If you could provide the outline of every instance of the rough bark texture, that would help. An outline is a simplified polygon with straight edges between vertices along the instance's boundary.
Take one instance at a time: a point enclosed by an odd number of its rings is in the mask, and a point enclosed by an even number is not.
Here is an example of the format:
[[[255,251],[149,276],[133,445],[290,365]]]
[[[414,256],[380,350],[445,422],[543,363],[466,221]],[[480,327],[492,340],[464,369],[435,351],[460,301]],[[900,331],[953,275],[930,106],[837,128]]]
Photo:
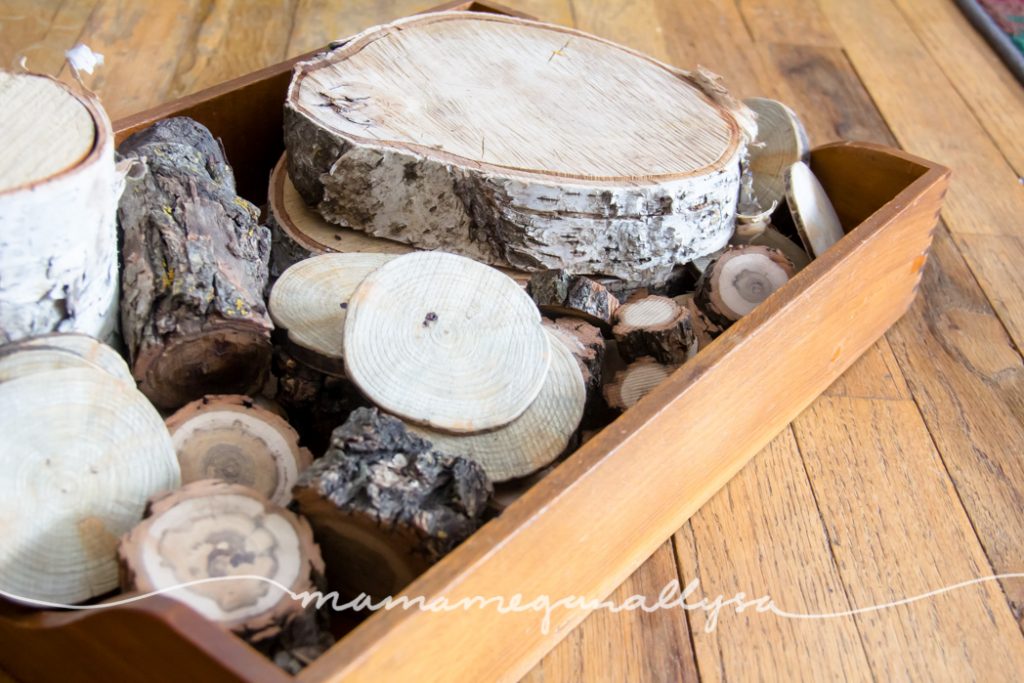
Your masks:
[[[543,313],[553,316],[567,315],[581,318],[592,324],[607,328],[620,302],[603,285],[585,276],[573,275],[561,269],[553,269],[531,275],[527,290]]]
[[[689,310],[664,297],[657,296],[642,298],[623,305],[617,316],[617,323],[613,329],[613,334],[618,343],[618,349],[624,360],[631,361],[644,356],[654,357],[658,362],[666,364],[681,364],[696,354],[697,346],[693,322]],[[630,320],[629,312],[652,301],[663,303],[668,309],[668,315],[637,321]]]
[[[270,322],[263,299],[268,273],[270,231],[258,224],[259,210],[236,194],[233,174],[218,143],[203,126],[185,117],[164,120],[126,140],[119,148],[120,154],[142,166],[131,175],[117,212],[124,235],[121,317],[125,338],[140,388],[160,407],[171,409],[209,393],[248,393],[259,388],[270,360]]]
[[[399,590],[419,572],[440,559],[479,527],[493,488],[480,467],[472,461],[435,451],[429,442],[408,432],[402,422],[375,409],[358,409],[333,435],[330,449],[301,478],[294,492],[300,511],[310,519],[329,564],[329,587],[349,596],[364,593],[379,598]]]
[[[677,303],[689,311],[691,319],[698,352],[711,343],[711,341],[723,332],[724,328],[710,321],[696,304],[693,293],[687,293],[673,298]]]

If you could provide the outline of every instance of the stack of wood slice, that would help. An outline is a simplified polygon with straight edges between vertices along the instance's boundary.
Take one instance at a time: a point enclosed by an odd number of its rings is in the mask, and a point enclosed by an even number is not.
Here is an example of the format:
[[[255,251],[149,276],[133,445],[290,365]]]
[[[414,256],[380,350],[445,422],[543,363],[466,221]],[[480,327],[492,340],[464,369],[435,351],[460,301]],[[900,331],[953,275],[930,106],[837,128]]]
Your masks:
[[[4,542],[0,546],[0,589],[17,597],[71,604],[101,595],[117,587],[117,539],[140,520],[147,497],[179,486],[180,473],[172,442],[160,415],[134,385],[126,367],[113,350],[83,336],[53,335],[4,347],[0,353],[0,487],[0,525],[4,530]]]
[[[291,594],[320,589],[325,566],[307,521],[246,487],[217,480],[200,480],[150,500],[144,520],[121,539],[118,549],[122,590],[140,593],[161,592],[192,607],[204,617],[234,631],[257,645],[286,635],[290,648],[315,647],[325,639],[309,628],[313,615]],[[306,632],[307,643],[295,643],[294,634]],[[300,659],[309,659],[312,652],[299,652]]]
[[[210,395],[186,405],[166,421],[180,464],[183,484],[204,479],[215,479],[252,488],[275,504],[285,506],[291,501],[291,490],[301,472],[311,464],[312,456],[306,448],[300,446],[298,433],[281,417],[257,405],[251,397],[238,395]]]
[[[327,560],[328,586],[348,598],[365,594],[377,600],[397,593],[417,575],[464,540],[481,525],[492,487],[481,467],[473,461],[434,450],[429,442],[407,431],[402,422],[375,409],[360,408],[352,413],[347,422],[334,432],[330,449],[302,475],[293,495],[302,514],[309,519]]]
[[[114,343],[117,333],[118,270],[116,218],[117,202],[123,186],[123,175],[115,168],[112,127],[98,100],[88,93],[77,94],[64,84],[43,75],[13,74],[0,71],[0,138],[5,144],[0,163],[0,343],[54,331],[81,332]]]
[[[162,120],[122,142],[118,152],[137,164],[119,204],[118,216],[124,234],[121,314],[124,334],[139,387],[160,408],[173,409],[209,393],[250,393],[262,386],[271,358],[270,322],[262,295],[267,282],[270,245],[269,231],[258,224],[259,210],[236,194],[233,174],[220,146],[207,129],[187,117]]]
[[[365,31],[338,48],[298,65],[286,100],[285,127],[289,174],[299,194],[328,221],[427,249],[444,249],[493,264],[531,271],[559,267],[580,274],[602,274],[645,285],[665,283],[678,264],[723,247],[732,232],[740,181],[740,159],[757,126],[746,107],[732,99],[712,74],[683,72],[609,42],[571,29],[492,14],[452,12],[418,16]]]

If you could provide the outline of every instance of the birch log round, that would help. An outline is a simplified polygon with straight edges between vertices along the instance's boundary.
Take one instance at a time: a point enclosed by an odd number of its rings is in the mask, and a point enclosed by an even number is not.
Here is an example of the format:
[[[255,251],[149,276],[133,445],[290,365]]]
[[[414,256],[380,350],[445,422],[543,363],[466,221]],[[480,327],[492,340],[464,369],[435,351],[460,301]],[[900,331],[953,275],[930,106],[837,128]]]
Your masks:
[[[473,432],[503,426],[520,416],[539,394],[550,364],[550,343],[542,327],[540,312],[522,288],[497,270],[464,257],[438,252],[420,252],[397,257],[367,276],[350,299],[344,331],[345,373],[373,403],[393,414],[422,425],[457,433]]]
[[[0,528],[4,529],[0,552],[0,588],[19,597],[73,604],[115,589],[118,580],[116,552],[118,538],[140,520],[147,498],[180,485],[179,465],[162,419],[146,398],[134,388],[98,369],[81,368],[46,371],[0,383]]]
[[[449,434],[436,430],[411,425],[410,430],[431,442],[435,448],[448,454],[466,457],[479,463],[492,482],[506,481],[533,473],[554,461],[566,449],[582,418],[587,397],[586,387],[580,367],[573,355],[554,333],[549,331],[552,359],[544,384],[538,396],[522,415],[504,427],[472,434]]]
[[[209,393],[248,393],[261,387],[271,356],[270,331],[272,326],[262,297],[267,280],[270,245],[269,230],[257,224],[259,210],[236,194],[233,174],[220,146],[205,127],[187,118],[165,119],[123,141],[118,151],[143,168],[128,183],[117,212],[124,235],[121,315],[125,339],[140,388],[160,408],[173,409]]]
[[[283,418],[256,405],[251,397],[236,395],[211,395],[187,404],[166,421],[179,461],[183,483],[207,479],[215,479],[252,488],[275,504],[286,506],[291,500],[291,490],[301,472],[311,464],[312,456],[308,450],[300,446],[298,434]]]
[[[116,212],[123,181],[115,167],[111,123],[96,99],[89,94],[77,94],[64,84],[43,75],[0,73],[0,140],[4,141],[0,164],[0,343],[55,331],[79,331],[109,342],[117,333],[118,274]]]
[[[274,584],[294,592],[313,590],[325,569],[308,523],[293,513],[275,505],[247,487],[216,480],[201,480],[153,499],[148,506],[146,519],[124,536],[118,548],[122,589],[146,593],[206,579],[222,579],[171,590],[167,595],[188,605],[205,617],[257,642],[278,634],[288,621],[304,613],[302,603]],[[240,575],[254,575],[268,580],[227,578]]]
[[[428,249],[440,249],[528,271],[559,267],[581,274],[603,274],[642,284],[664,283],[676,264],[723,247],[732,231],[739,188],[739,160],[751,131],[746,109],[705,73],[684,73],[626,48],[572,29],[492,14],[449,12],[414,17],[365,31],[338,48],[298,65],[287,96],[285,130],[290,175],[299,193],[329,221]]]

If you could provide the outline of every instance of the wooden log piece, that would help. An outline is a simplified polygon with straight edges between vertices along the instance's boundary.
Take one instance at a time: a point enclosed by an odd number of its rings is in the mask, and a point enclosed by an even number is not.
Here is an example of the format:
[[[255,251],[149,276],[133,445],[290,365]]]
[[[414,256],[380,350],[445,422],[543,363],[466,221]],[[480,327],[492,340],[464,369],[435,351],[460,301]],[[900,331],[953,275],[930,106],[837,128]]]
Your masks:
[[[628,364],[625,369],[616,372],[611,381],[606,384],[603,390],[606,401],[611,409],[626,410],[634,405],[658,385],[669,377],[676,367],[658,363],[653,357],[642,357]]]
[[[709,74],[680,71],[623,47],[572,29],[494,14],[449,12],[417,16],[365,31],[333,50],[298,65],[288,93],[284,117],[289,173],[303,199],[329,221],[428,249],[442,249],[491,263],[529,271],[560,267],[578,274],[604,274],[638,284],[663,284],[677,264],[723,247],[732,231],[739,187],[739,160],[756,126],[746,110]]]
[[[334,431],[330,450],[303,474],[293,493],[300,512],[310,521],[328,562],[328,586],[351,598],[363,593],[377,599],[394,594],[475,531],[481,523],[492,488],[482,468],[474,461],[436,451],[428,441],[408,432],[402,422],[375,409],[363,408],[354,411],[345,424]]]
[[[271,358],[270,331],[272,327],[262,298],[268,275],[270,232],[258,224],[258,210],[235,193],[234,177],[221,148],[206,128],[187,118],[165,119],[123,141],[118,152],[142,166],[137,177],[129,180],[117,213],[124,233],[121,313],[125,339],[140,388],[160,408],[173,409],[209,393],[249,393],[260,388]]]
[[[793,265],[780,251],[766,247],[756,246],[730,247],[709,267],[699,284],[695,297],[696,303],[709,319],[725,328],[752,310],[791,278],[794,274]]]
[[[189,403],[165,421],[179,460],[183,484],[205,479],[217,479],[251,488],[277,505],[286,506],[291,500],[291,491],[300,473],[312,463],[312,454],[299,445],[299,436],[284,419],[257,405],[251,397],[238,395],[211,395]]]
[[[659,363],[680,365],[697,353],[697,345],[692,318],[688,309],[680,306],[671,298],[660,296],[649,296],[623,305],[618,309],[613,334],[618,343],[618,351],[627,362],[645,356],[653,356]]]
[[[71,604],[99,596],[115,588],[118,580],[116,550],[119,537],[137,523],[150,496],[177,487],[181,481],[172,443],[160,416],[147,399],[133,387],[94,367],[42,371],[0,383],[0,528],[4,529],[0,552],[0,589],[18,597]]]
[[[291,355],[315,369],[325,373],[344,376],[343,334],[349,301],[359,284],[372,272],[392,259],[393,255],[372,253],[334,253],[312,257],[295,264],[285,271],[272,287],[268,307],[275,326],[286,333]]]
[[[543,313],[552,316],[572,316],[581,318],[592,324],[608,328],[620,302],[603,285],[588,277],[571,274],[561,269],[552,269],[531,275],[527,289],[528,293]]]
[[[492,482],[504,481],[528,475],[548,465],[565,451],[582,418],[587,397],[586,387],[580,366],[573,354],[557,335],[548,331],[551,340],[552,360],[543,387],[537,397],[521,416],[507,425],[489,431],[470,434],[452,434],[416,426],[409,426],[410,430],[428,440],[435,448],[448,454],[466,457],[478,463]]]
[[[87,92],[78,93],[47,75],[0,73],[0,138],[4,146],[0,161],[0,344],[54,331],[82,332],[110,342],[117,335],[118,272],[116,211],[124,177],[115,167],[111,124],[97,99]]]
[[[344,331],[345,373],[376,406],[417,424],[457,433],[473,432],[504,426],[522,414],[541,391],[551,358],[550,343],[540,323],[541,316],[533,302],[514,281],[492,268],[461,256],[439,252],[418,252],[395,258],[366,277],[350,299]]]
[[[542,323],[544,327],[568,348],[575,358],[581,370],[588,393],[588,397],[595,393],[599,396],[602,383],[602,370],[605,353],[605,341],[598,328],[578,318],[562,317],[553,320],[545,318]]]
[[[693,292],[673,297],[675,302],[688,310],[691,318],[698,353],[711,343],[711,341],[724,331],[722,327],[711,321],[696,304]]]
[[[143,593],[168,589],[204,579],[223,579],[167,590],[166,595],[191,607],[205,617],[257,643],[279,635],[291,621],[304,615],[303,605],[275,583],[295,593],[317,589],[324,571],[323,561],[307,521],[272,503],[250,488],[217,480],[200,480],[152,499],[147,507],[145,519],[122,538],[117,551],[120,562],[122,590]],[[245,575],[262,577],[268,581],[248,578],[227,579]]]

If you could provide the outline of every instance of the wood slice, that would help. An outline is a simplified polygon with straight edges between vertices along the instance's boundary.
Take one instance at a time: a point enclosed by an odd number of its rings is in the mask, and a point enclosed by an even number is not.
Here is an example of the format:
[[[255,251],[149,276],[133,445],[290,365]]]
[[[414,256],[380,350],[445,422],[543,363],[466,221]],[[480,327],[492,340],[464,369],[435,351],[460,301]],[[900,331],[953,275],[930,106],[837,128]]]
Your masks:
[[[284,272],[271,289],[268,305],[271,317],[276,327],[284,330],[292,347],[291,353],[312,368],[335,375],[344,375],[343,334],[349,301],[359,284],[372,272],[392,259],[392,255],[368,253],[336,253],[317,256],[299,262]]]
[[[757,116],[757,137],[749,146],[748,169],[752,177],[752,197],[741,197],[741,206],[755,207],[763,211],[782,202],[785,197],[786,187],[785,175],[789,167],[795,162],[808,162],[810,154],[810,143],[805,129],[795,112],[783,103],[768,98],[750,98],[743,101]]]
[[[118,151],[145,170],[130,180],[117,211],[124,234],[121,312],[125,339],[140,388],[160,408],[173,409],[208,393],[250,393],[260,388],[271,358],[270,331],[272,327],[263,299],[270,248],[270,232],[258,224],[259,210],[236,194],[233,174],[220,146],[206,128],[186,117],[163,120],[123,141]]]
[[[420,252],[397,257],[367,276],[350,300],[344,334],[346,374],[374,404],[391,413],[418,424],[455,433],[474,432],[506,425],[524,412],[540,392],[550,364],[550,343],[540,323],[540,315],[532,300],[514,281],[492,268],[463,257],[439,252]]]
[[[584,276],[574,275],[559,269],[553,269],[532,275],[526,290],[543,312],[548,315],[557,316],[567,315],[581,318],[594,325],[609,327],[619,301],[603,285],[592,279]]]
[[[0,528],[4,529],[0,552],[0,588],[18,597],[69,604],[99,596],[117,587],[116,547],[119,537],[137,523],[149,496],[178,487],[181,479],[172,444],[162,419],[143,394],[99,369],[81,368],[42,372],[0,383]]]
[[[711,320],[725,327],[747,314],[790,279],[795,273],[792,263],[778,250],[759,246],[730,247],[711,265],[702,279],[695,296],[696,303]]]
[[[330,449],[302,475],[293,493],[301,513],[309,519],[328,562],[328,587],[348,597],[364,593],[377,599],[396,594],[422,571],[453,549],[479,527],[493,488],[479,465],[471,460],[438,452],[425,440],[408,432],[402,422],[375,409],[360,408],[334,432]]]
[[[336,49],[298,65],[286,101],[285,132],[290,175],[303,199],[329,221],[428,249],[443,249],[495,264],[531,271],[557,267],[581,274],[604,274],[638,284],[664,283],[676,264],[724,246],[733,227],[739,184],[739,159],[745,149],[746,110],[707,75],[682,72],[626,48],[572,29],[492,14],[449,12],[418,16],[367,30]]]
[[[785,176],[787,203],[796,228],[807,252],[817,257],[845,235],[842,225],[821,183],[805,163],[798,162],[788,168]]]
[[[324,570],[323,561],[307,522],[293,513],[274,504],[250,488],[217,480],[200,480],[150,500],[145,519],[123,537],[118,548],[122,589],[144,593],[168,589],[202,579],[249,575],[267,578],[294,592],[314,590]],[[304,613],[302,603],[268,581],[241,578],[196,584],[164,593],[192,608],[204,617],[257,642],[278,635],[290,620]]]
[[[755,236],[745,238],[735,234],[729,243],[734,246],[751,245],[768,247],[780,251],[793,265],[795,272],[799,272],[810,263],[811,259],[802,247],[771,225],[768,225]]]
[[[552,360],[542,389],[537,397],[521,416],[505,426],[485,432],[456,435],[411,425],[410,430],[431,442],[435,449],[453,455],[466,457],[479,463],[492,483],[525,476],[548,465],[565,451],[582,418],[587,397],[586,386],[577,360],[558,336],[548,331],[551,340]]]
[[[693,357],[697,351],[697,343],[689,310],[680,306],[671,298],[660,296],[649,296],[623,305],[618,309],[613,334],[618,343],[618,349],[625,361],[635,360],[643,356],[651,356],[661,363],[678,365]]]
[[[123,380],[134,387],[136,382],[127,364],[121,355],[110,346],[88,335],[71,333],[55,333],[29,338],[21,341],[17,346],[25,349],[42,347],[59,349],[73,353],[93,365],[102,369],[115,377]]]
[[[118,271],[116,209],[124,181],[115,167],[111,123],[97,100],[88,93],[76,94],[66,85],[46,76],[0,72],[0,140],[4,140],[4,152],[0,161],[0,343],[55,331],[77,331],[111,341],[117,334]]]
[[[187,404],[166,421],[179,461],[183,484],[205,479],[217,479],[251,488],[277,505],[286,506],[291,500],[291,490],[301,472],[311,464],[312,456],[307,449],[299,446],[299,436],[285,420],[271,412],[256,405],[251,397],[237,395],[211,395]]]
[[[578,318],[563,317],[552,320],[546,318],[542,323],[547,330],[567,347],[573,355],[580,367],[589,396],[594,393],[600,394],[600,389],[602,382],[602,369],[605,352],[605,341],[598,328]]]
[[[621,410],[626,410],[634,405],[662,382],[667,379],[676,368],[672,366],[659,364],[653,357],[642,357],[631,363],[623,370],[616,373],[610,382],[605,385],[604,394],[609,407]]]

